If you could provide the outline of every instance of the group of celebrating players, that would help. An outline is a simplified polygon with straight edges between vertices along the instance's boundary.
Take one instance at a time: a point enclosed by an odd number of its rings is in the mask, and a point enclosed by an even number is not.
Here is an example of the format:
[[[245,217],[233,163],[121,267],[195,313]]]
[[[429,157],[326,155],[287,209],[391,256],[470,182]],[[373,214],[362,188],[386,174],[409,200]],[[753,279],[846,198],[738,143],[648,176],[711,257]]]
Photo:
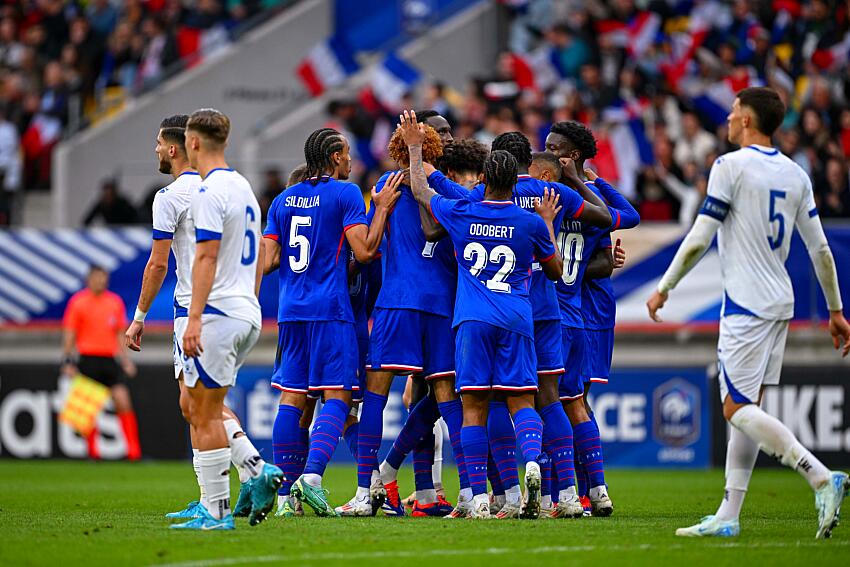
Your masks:
[[[277,503],[277,516],[300,516],[306,503],[318,516],[406,515],[396,479],[401,463],[413,452],[415,479],[412,516],[515,518],[607,516],[614,510],[605,481],[600,433],[586,398],[591,382],[607,382],[612,357],[615,304],[609,275],[625,261],[622,249],[612,246],[610,232],[637,226],[639,214],[614,188],[583,165],[597,153],[593,134],[578,121],[552,124],[544,152],[534,153],[527,138],[517,131],[497,136],[489,150],[474,140],[453,140],[449,123],[434,111],[402,113],[387,152],[401,170],[386,173],[372,190],[368,216],[360,187],[347,181],[352,161],[348,140],[335,129],[316,129],[304,143],[305,164],[293,170],[288,187],[273,202],[261,234],[259,208],[248,181],[227,166],[224,155],[230,125],[227,116],[206,108],[187,116],[172,116],[161,123],[156,148],[161,170],[175,179],[157,195],[153,207],[153,246],[133,323],[127,331],[128,347],[139,350],[146,314],[165,277],[170,249],[177,259],[173,364],[180,387],[180,406],[189,424],[200,499],[168,517],[187,520],[172,528],[212,530],[234,528],[233,516],[248,516],[252,526],[262,521]],[[281,393],[273,431],[274,465],[265,463],[223,401],[260,332],[261,318],[257,296],[263,274],[279,271],[278,345],[271,385]],[[331,508],[321,478],[341,438],[358,462],[356,494],[347,504]],[[384,410],[393,378],[407,374],[411,391],[410,413],[389,453],[379,462]],[[455,507],[446,500],[434,454],[441,451],[442,417],[458,467],[460,489]],[[653,316],[677,281],[698,258],[686,257],[649,307]],[[229,495],[230,462],[238,471],[242,489],[231,513]],[[720,205],[708,201],[702,213],[718,218]],[[518,460],[524,462],[524,492],[519,483]],[[806,451],[807,467],[817,460]]]

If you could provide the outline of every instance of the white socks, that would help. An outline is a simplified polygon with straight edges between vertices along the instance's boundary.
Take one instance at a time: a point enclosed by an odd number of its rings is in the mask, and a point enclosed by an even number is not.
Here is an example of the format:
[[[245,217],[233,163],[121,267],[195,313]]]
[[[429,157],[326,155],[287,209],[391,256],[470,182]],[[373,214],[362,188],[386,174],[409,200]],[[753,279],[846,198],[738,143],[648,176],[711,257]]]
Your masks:
[[[383,461],[379,466],[379,470],[382,481],[385,485],[397,480],[397,476],[399,471],[387,463],[387,461]]]
[[[506,503],[508,505],[520,505],[521,497],[521,490],[519,485],[515,485],[505,491]]]
[[[462,502],[468,502],[472,501],[473,497],[472,490],[471,488],[464,488],[459,491],[458,501],[459,505]]]
[[[739,429],[760,445],[761,449],[767,454],[775,457],[783,464],[798,471],[809,483],[812,488],[816,490],[829,480],[829,470],[802,445],[785,425],[753,404],[748,404],[736,411],[729,423]]]
[[[759,450],[758,444],[736,427],[731,427],[729,440],[727,446],[725,495],[715,516],[720,520],[729,521],[738,518],[742,507]]]
[[[559,502],[566,502],[571,500],[576,497],[576,486],[570,486],[567,488],[559,491]]]
[[[192,449],[193,457],[192,461],[194,472],[195,472],[200,491],[199,501],[203,502],[205,498],[205,491],[201,476],[199,453],[199,450],[193,447]]]
[[[206,451],[199,451],[199,460],[201,479],[206,492],[205,499],[202,503],[214,518],[220,519],[230,514],[230,496],[229,475],[231,459],[231,451],[228,447]]]
[[[442,473],[443,451],[443,438],[444,434],[443,429],[443,422],[441,417],[436,423],[433,431],[435,438],[435,443],[434,460],[432,470],[432,478],[435,488],[438,493],[442,492]]]
[[[265,463],[236,420],[232,419],[225,419],[223,423],[231,450],[231,454],[232,462],[239,472],[240,482],[244,483],[251,478],[259,476],[263,469]]]
[[[541,499],[541,508],[543,509],[547,509],[552,507],[552,500],[551,495],[543,495]]]
[[[428,489],[424,490],[417,490],[415,494],[416,499],[420,504],[425,505],[432,504],[437,502],[437,495],[435,489]]]
[[[356,492],[355,499],[360,500],[364,498],[369,498],[370,496],[370,490],[371,489],[358,486]]]
[[[321,487],[322,476],[317,474],[304,474],[302,477],[304,481],[309,485],[315,488]]]

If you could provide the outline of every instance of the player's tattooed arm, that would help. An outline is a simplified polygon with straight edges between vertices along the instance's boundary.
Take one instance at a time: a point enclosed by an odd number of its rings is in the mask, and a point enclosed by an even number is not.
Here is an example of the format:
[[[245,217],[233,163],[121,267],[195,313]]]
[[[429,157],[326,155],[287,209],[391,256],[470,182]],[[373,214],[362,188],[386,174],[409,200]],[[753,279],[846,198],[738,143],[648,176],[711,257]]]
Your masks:
[[[420,224],[427,242],[436,242],[442,239],[448,235],[447,230],[438,223],[436,221],[428,208],[420,204],[419,208]]]
[[[584,277],[585,280],[592,280],[610,277],[615,266],[614,260],[611,248],[603,247],[596,250],[588,261]]]
[[[414,197],[421,206],[430,207],[431,200],[437,193],[429,187],[425,170],[422,148],[425,136],[424,125],[417,122],[415,112],[405,110],[400,119],[398,126],[402,133],[403,138],[408,147],[410,155],[410,186]]]
[[[562,167],[562,178],[565,184],[577,191],[585,201],[579,220],[583,221],[595,226],[602,227],[610,227],[612,222],[612,217],[608,206],[604,203],[600,197],[587,187],[578,175],[574,161],[572,159],[564,157],[559,160]]]
[[[558,280],[563,275],[563,260],[556,241],[553,223],[558,213],[562,207],[559,203],[560,195],[554,190],[547,188],[544,191],[544,197],[535,203],[535,210],[541,217],[544,221],[548,231],[550,240],[556,253],[548,260],[541,263],[541,267],[547,278],[553,281]]]

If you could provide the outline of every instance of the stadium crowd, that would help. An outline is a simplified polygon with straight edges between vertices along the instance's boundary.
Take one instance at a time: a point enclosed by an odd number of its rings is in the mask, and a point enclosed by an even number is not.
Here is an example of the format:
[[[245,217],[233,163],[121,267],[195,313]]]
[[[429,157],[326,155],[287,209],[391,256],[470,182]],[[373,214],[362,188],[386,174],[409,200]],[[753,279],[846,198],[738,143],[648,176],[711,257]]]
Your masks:
[[[779,90],[789,109],[777,139],[778,146],[811,175],[822,217],[850,217],[849,165],[850,159],[850,81],[846,66],[850,47],[850,2],[819,0],[656,1],[612,0],[530,0],[503,2],[510,15],[508,46],[492,72],[473,72],[466,92],[459,93],[432,82],[420,94],[417,107],[436,109],[454,123],[456,138],[473,137],[488,145],[496,135],[513,130],[523,130],[538,151],[552,122],[575,118],[589,125],[599,138],[600,152],[593,164],[603,177],[617,181],[617,186],[637,205],[643,220],[692,222],[705,193],[709,168],[716,157],[730,149],[726,141],[726,115],[736,92],[746,86],[769,85]],[[363,143],[358,144],[367,167],[362,186],[369,186],[377,173],[390,168],[385,156],[372,150],[387,144],[371,143],[382,132],[364,104],[339,100],[328,107],[333,121]]]
[[[284,4],[282,0],[27,0],[1,2],[0,7],[0,170],[3,192],[10,193],[18,190],[50,187],[50,159],[53,148],[67,129],[79,127],[95,118],[105,98],[136,93],[159,81],[165,74],[190,65],[201,55],[229,41],[230,34],[243,23],[251,21],[262,12]]]

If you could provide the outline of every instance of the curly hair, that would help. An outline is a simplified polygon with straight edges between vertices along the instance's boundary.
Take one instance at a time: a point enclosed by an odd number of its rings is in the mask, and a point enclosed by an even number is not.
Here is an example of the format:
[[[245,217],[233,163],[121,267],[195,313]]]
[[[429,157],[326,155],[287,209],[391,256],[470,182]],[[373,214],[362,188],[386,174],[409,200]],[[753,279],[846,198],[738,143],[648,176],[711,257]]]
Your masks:
[[[433,165],[443,154],[442,144],[439,136],[432,126],[425,125],[425,139],[423,143],[423,160]],[[394,160],[400,167],[409,167],[409,152],[400,130],[397,129],[393,134],[389,142],[387,151],[390,158]]]
[[[471,138],[456,140],[445,148],[445,151],[440,161],[440,167],[447,171],[450,170],[463,173],[468,172],[479,174],[483,171],[483,165],[489,151],[485,145]]]
[[[507,132],[496,136],[491,145],[491,150],[501,150],[508,151],[516,160],[518,166],[526,168],[531,164],[532,158],[531,159],[532,150],[531,145],[528,139],[524,134],[515,131],[513,132]]]
[[[593,158],[597,153],[597,149],[596,140],[589,128],[577,121],[563,121],[554,123],[550,128],[550,132],[560,135],[568,139],[581,153],[581,161]]]

